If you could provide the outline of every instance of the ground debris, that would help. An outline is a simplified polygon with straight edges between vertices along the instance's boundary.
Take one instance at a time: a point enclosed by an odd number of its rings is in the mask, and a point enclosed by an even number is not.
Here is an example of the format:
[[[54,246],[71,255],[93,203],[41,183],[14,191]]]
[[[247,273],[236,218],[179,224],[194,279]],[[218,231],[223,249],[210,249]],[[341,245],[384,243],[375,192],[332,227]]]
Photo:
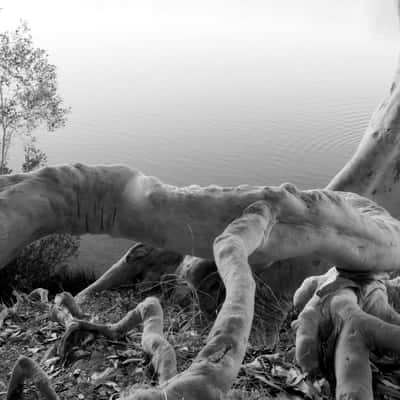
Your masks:
[[[12,368],[19,355],[24,355],[38,362],[50,378],[60,399],[80,398],[105,400],[116,399],[125,394],[131,393],[135,388],[154,385],[156,381],[148,359],[141,347],[141,329],[129,332],[123,340],[111,341],[101,336],[89,335],[71,349],[68,359],[63,361],[56,353],[57,345],[64,331],[63,327],[50,320],[42,301],[46,297],[39,291],[35,297],[19,296],[17,307],[3,319],[0,331],[0,398],[4,398]],[[272,348],[259,341],[260,331],[252,336],[242,368],[234,386],[226,399],[251,400],[268,398],[286,400],[304,399],[311,400],[333,400],[332,386],[321,376],[310,377],[302,373],[294,361],[294,335],[290,328],[290,321],[295,317],[289,313],[280,330],[279,339]],[[166,337],[176,350],[179,372],[185,370],[203,346],[213,319],[203,314],[195,307],[185,310],[167,299],[163,299],[160,293],[162,303],[164,307]],[[119,320],[130,310],[134,308],[146,296],[138,296],[139,291],[126,288],[116,291],[108,291],[88,299],[83,306],[84,311],[96,317],[96,321],[111,323]],[[374,382],[376,399],[400,399],[400,365],[397,359],[388,357],[373,359]],[[23,391],[23,400],[37,400],[36,388],[27,382]]]

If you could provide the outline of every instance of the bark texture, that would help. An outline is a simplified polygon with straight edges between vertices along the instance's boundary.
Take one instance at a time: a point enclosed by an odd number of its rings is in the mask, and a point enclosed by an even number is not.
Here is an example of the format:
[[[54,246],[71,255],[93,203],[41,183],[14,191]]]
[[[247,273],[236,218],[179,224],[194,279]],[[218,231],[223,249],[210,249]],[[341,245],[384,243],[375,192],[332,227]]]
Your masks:
[[[113,340],[119,339],[123,337],[130,331],[143,324],[142,343],[143,350],[150,355],[152,364],[155,372],[159,378],[161,384],[176,375],[176,356],[174,350],[164,336],[163,331],[163,311],[160,303],[158,299],[154,297],[148,297],[129,312],[120,321],[110,324],[101,324],[92,322],[85,319],[90,317],[82,312],[72,297],[69,293],[64,292],[58,300],[56,297],[55,304],[51,310],[52,319],[58,321],[66,327],[66,331],[62,338],[58,348],[58,352],[63,359],[68,352],[71,342],[76,339],[83,332],[94,332],[105,336]],[[63,301],[61,306],[60,298],[67,299],[67,301]]]
[[[370,273],[400,270],[400,222],[396,219],[400,214],[397,198],[400,193],[400,91],[398,70],[387,97],[376,111],[354,156],[324,190],[299,191],[289,183],[279,187],[243,186],[226,188],[190,186],[181,188],[169,185],[126,166],[90,166],[79,164],[69,166],[47,167],[35,172],[0,177],[0,265],[4,265],[31,241],[51,233],[92,234],[107,233],[113,236],[127,238],[201,258],[214,259],[220,276],[226,288],[226,297],[205,346],[188,369],[181,374],[163,378],[158,388],[136,392],[131,399],[220,399],[228,390],[236,377],[245,353],[254,312],[255,285],[252,270],[260,272],[269,283],[291,272],[291,284],[296,285],[301,278],[317,270],[324,271],[334,263],[341,271],[330,270],[324,276],[308,279],[295,296],[295,303],[302,311],[296,324],[297,330],[296,348],[298,363],[307,371],[313,371],[321,366],[321,337],[331,344],[334,360],[338,399],[372,399],[371,373],[368,361],[370,353],[376,349],[398,352],[399,315],[387,305],[387,297],[378,278]],[[144,336],[152,338],[142,343],[152,351],[162,348],[162,318],[159,307],[151,302],[154,315],[145,326]],[[67,326],[66,343],[70,334],[80,329],[95,329],[91,322],[74,318],[65,303],[59,303],[54,315]],[[115,335],[145,318],[138,310],[134,310],[117,326],[95,326],[96,330],[104,334]],[[131,268],[128,253],[122,262],[117,263],[97,287],[112,282],[117,285]],[[24,359],[16,369],[17,383],[35,369]],[[386,207],[388,211],[375,203],[371,198]],[[296,267],[301,274],[292,274]]]
[[[246,350],[254,313],[255,284],[249,260],[261,258],[270,262],[290,256],[312,254],[320,256],[337,263],[353,274],[357,273],[376,281],[370,270],[383,272],[400,268],[400,222],[370,200],[354,194],[324,190],[298,191],[293,185],[285,184],[278,188],[262,188],[263,198],[249,205],[241,217],[234,219],[213,243],[214,257],[220,276],[226,288],[225,300],[204,347],[188,369],[179,375],[175,375],[176,367],[175,353],[162,336],[162,309],[156,299],[147,299],[115,325],[101,325],[77,318],[84,316],[72,297],[64,294],[56,298],[52,314],[67,327],[58,351],[64,356],[71,337],[79,331],[95,331],[113,338],[119,337],[140,322],[144,323],[142,346],[152,354],[153,364],[160,374],[159,388],[137,391],[131,398],[136,400],[151,399],[221,399],[236,379]],[[398,346],[385,344],[379,329],[383,327],[394,339],[400,331],[388,323],[383,326],[377,317],[372,317],[362,310],[357,297],[350,290],[355,284],[349,279],[338,280],[337,270],[333,269],[323,276],[307,280],[294,298],[296,306],[305,306],[298,322],[296,350],[299,364],[309,372],[319,367],[319,340],[321,329],[327,323],[337,329],[336,376],[345,396],[369,399],[371,390],[366,386],[371,374],[365,365],[371,349],[371,339],[375,348],[396,350]],[[374,288],[366,292],[375,294],[372,299],[363,300],[363,306],[370,313],[381,311],[381,297],[376,297]],[[358,378],[354,378],[354,371],[360,371],[363,366]],[[349,356],[356,355],[349,367]],[[357,359],[357,352],[361,352],[362,360]]]
[[[279,187],[241,187],[231,188],[209,187],[191,187],[179,188],[162,183],[154,178],[146,176],[130,168],[113,166],[106,167],[84,166],[80,164],[75,166],[47,167],[36,172],[1,177],[2,186],[0,216],[0,234],[4,239],[0,244],[0,261],[4,263],[26,244],[44,235],[56,232],[63,232],[75,234],[90,233],[103,233],[143,240],[184,253],[193,250],[194,255],[211,258],[212,239],[218,236],[231,221],[240,216],[243,210],[254,202],[263,201],[276,211],[278,220],[268,241],[259,246],[248,260],[252,266],[267,266],[276,261],[298,256],[315,255],[352,270],[399,270],[400,245],[398,241],[399,222],[381,207],[366,198],[351,193],[322,190],[299,191],[292,184],[285,184]]]
[[[400,217],[400,208],[398,200],[400,196],[400,79],[400,62],[399,62],[388,94],[378,107],[372,116],[365,133],[355,153],[342,169],[327,186],[328,189],[355,192],[372,199],[387,209],[396,218]]]
[[[59,400],[59,398],[55,392],[47,375],[37,363],[31,359],[21,355],[14,366],[11,376],[8,388],[6,399],[11,400],[21,389],[26,379],[31,379],[45,400]]]
[[[371,274],[355,274],[333,268],[323,275],[308,278],[295,294],[294,303],[301,312],[293,325],[296,330],[296,360],[305,372],[312,372],[320,370],[331,376],[333,370],[336,383],[336,399],[374,400],[370,357],[372,353],[383,354],[387,352],[400,354],[398,338],[400,334],[400,316],[389,303],[387,288],[394,284],[383,275]]]

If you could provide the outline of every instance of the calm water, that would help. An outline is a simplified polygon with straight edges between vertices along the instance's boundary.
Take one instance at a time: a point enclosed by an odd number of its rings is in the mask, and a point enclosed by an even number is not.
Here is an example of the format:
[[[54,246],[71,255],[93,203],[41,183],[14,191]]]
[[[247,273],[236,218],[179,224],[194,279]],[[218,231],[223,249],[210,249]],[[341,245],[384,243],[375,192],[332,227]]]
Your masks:
[[[4,11],[0,13],[0,26],[11,26],[20,16],[29,20],[37,43],[49,51],[51,61],[58,66],[61,93],[72,110],[67,126],[54,134],[37,132],[40,145],[47,153],[50,164],[80,161],[91,163],[126,163],[171,183],[181,185],[195,183],[232,185],[244,183],[272,185],[290,181],[302,188],[323,187],[353,153],[371,114],[388,89],[395,66],[398,40],[391,2],[367,1],[360,2],[311,0],[305,3],[289,0],[276,7],[276,1],[231,2],[229,7],[221,2],[207,1],[201,6],[175,0],[167,2],[155,2],[146,7],[134,1],[128,6],[121,1],[112,6],[90,0],[83,9],[73,2],[57,8],[49,2],[30,3],[21,1],[6,1]],[[13,149],[11,164],[17,168],[21,158],[18,146]]]
[[[64,96],[73,109],[67,128],[54,135],[41,135],[41,141],[51,163],[82,161],[93,163],[126,163],[175,184],[204,184],[215,183],[228,185],[242,183],[277,184],[288,180],[304,188],[324,186],[353,152],[365,128],[371,113],[387,90],[393,70],[396,52],[382,46],[382,42],[360,45],[356,43],[306,44],[288,43],[282,48],[271,48],[269,42],[219,38],[202,38],[189,43],[176,41],[165,42],[160,55],[152,47],[160,44],[147,43],[139,54],[136,48],[113,49],[118,54],[96,54],[96,61],[87,55],[83,65],[73,65],[63,75]]]

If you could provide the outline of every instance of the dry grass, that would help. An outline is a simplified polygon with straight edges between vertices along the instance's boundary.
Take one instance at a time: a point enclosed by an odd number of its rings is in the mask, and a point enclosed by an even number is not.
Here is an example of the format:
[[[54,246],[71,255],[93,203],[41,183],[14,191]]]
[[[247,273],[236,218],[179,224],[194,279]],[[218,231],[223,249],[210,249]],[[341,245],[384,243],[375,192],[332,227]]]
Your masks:
[[[39,362],[49,375],[61,399],[70,399],[84,396],[85,400],[113,400],[130,393],[139,387],[153,386],[157,383],[148,359],[140,348],[141,329],[132,330],[123,340],[112,341],[100,336],[89,335],[73,347],[67,358],[63,361],[54,357],[55,346],[63,333],[63,328],[48,319],[46,305],[39,302],[25,300],[20,302],[16,311],[5,320],[3,328],[0,332],[0,391],[4,393],[10,371],[19,353],[28,356]],[[293,316],[290,312],[290,304],[274,297],[265,283],[258,282],[255,319],[243,367],[232,389],[224,400],[293,399],[333,399],[328,382],[320,377],[309,378],[303,375],[294,362],[294,336],[289,325]],[[178,283],[173,276],[167,276],[160,282],[149,282],[105,292],[88,299],[83,308],[100,322],[108,323],[117,321],[147,296],[156,295],[163,304],[166,336],[176,351],[179,371],[186,369],[202,347],[215,317],[215,313],[207,314],[201,310],[198,293],[183,282]],[[23,399],[32,400],[37,398],[34,387],[26,385]],[[186,296],[181,304],[177,302],[177,292]],[[374,375],[382,378],[382,370]],[[397,398],[389,396],[385,391],[386,399]],[[384,398],[378,393],[376,398]],[[383,384],[377,379],[378,386]]]

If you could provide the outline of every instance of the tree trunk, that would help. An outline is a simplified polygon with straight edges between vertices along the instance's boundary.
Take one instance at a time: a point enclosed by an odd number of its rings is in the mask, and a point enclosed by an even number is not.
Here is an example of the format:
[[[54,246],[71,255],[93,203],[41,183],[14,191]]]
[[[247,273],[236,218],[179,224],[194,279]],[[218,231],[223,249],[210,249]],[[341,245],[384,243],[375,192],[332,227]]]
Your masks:
[[[363,137],[356,151],[352,157],[325,188],[331,190],[353,192],[373,200],[385,208],[396,218],[400,218],[400,165],[400,59],[388,94],[374,113]],[[267,282],[278,293],[291,296],[304,279],[308,276],[321,274],[327,271],[332,265],[324,260],[313,257],[304,257],[280,261],[261,273],[261,278]]]

